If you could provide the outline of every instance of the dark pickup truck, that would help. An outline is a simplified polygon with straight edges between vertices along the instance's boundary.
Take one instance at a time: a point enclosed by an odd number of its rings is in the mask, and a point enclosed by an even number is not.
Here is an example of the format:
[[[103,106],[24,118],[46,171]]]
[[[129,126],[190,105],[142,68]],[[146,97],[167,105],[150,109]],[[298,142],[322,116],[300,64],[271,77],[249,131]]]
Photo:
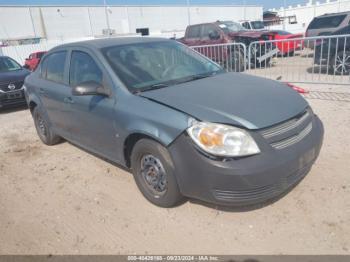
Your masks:
[[[264,43],[270,39],[272,34],[268,31],[247,30],[238,23],[230,21],[216,21],[218,22],[192,25],[188,26],[184,37],[177,40],[189,46],[196,47],[195,50],[199,52],[220,64],[230,71],[235,71],[239,72],[243,71],[246,67],[245,61],[250,61],[251,64],[258,67],[262,67],[268,65],[272,56],[276,54],[278,51],[272,43]],[[251,47],[249,59],[244,59],[244,55],[248,58],[248,49],[251,42],[257,42],[251,46]],[[225,45],[229,43],[242,43],[243,45]],[[246,52],[244,52],[243,44],[246,48]]]

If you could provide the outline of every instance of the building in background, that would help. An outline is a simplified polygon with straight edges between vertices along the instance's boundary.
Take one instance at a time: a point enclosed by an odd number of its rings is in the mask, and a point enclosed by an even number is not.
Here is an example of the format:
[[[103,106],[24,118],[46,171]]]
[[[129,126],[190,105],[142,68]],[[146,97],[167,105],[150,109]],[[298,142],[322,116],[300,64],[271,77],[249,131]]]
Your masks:
[[[308,26],[314,17],[322,15],[328,13],[335,13],[339,12],[350,11],[350,0],[327,0],[323,2],[315,1],[311,0],[304,5],[291,6],[271,9],[269,11],[271,12],[266,15],[272,15],[272,12],[276,14],[276,19],[278,18],[281,22],[278,24],[270,25],[269,29],[283,29],[283,25],[285,22],[285,30],[289,31],[293,33],[305,33]]]
[[[185,5],[134,6],[120,6],[112,5],[110,6],[0,6],[0,40],[3,44],[15,42],[16,43],[21,40],[39,39],[43,39],[55,41],[59,40],[76,39],[94,37],[100,37],[104,35],[110,35],[147,34],[167,37],[182,36],[187,25],[196,23],[211,22],[218,20],[231,20],[235,21],[246,20],[262,20],[263,7],[259,6],[217,5],[207,5],[189,6]]]

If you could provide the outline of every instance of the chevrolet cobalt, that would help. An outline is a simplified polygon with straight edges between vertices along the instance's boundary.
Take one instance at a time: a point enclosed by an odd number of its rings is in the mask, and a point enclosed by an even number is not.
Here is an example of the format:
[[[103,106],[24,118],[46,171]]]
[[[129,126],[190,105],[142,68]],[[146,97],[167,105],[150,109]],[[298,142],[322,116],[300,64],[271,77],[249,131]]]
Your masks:
[[[282,83],[238,73],[227,73],[215,63],[182,44],[175,41],[157,38],[110,38],[67,44],[54,48],[45,55],[36,71],[25,79],[25,94],[40,139],[47,145],[54,145],[63,138],[97,155],[130,169],[141,192],[153,204],[163,207],[171,207],[180,203],[186,198],[194,198],[221,205],[244,206],[264,202],[280,195],[296,185],[309,171],[319,153],[323,138],[323,125],[305,100],[296,92]]]

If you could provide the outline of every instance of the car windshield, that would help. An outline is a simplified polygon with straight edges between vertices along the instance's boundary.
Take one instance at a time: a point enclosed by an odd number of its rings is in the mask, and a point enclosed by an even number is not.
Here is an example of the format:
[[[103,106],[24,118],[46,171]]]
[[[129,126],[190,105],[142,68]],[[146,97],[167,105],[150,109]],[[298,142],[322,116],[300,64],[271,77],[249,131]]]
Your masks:
[[[264,29],[264,23],[261,21],[252,21],[251,23],[252,29]]]
[[[0,57],[0,72],[7,72],[19,70],[21,69],[21,67],[17,62],[12,59],[8,57]]]
[[[233,22],[229,21],[231,22],[223,22],[219,24],[219,27],[226,33],[233,33],[241,31],[245,31],[248,30],[241,25],[241,24]]]
[[[41,59],[45,53],[43,52],[39,52],[41,53],[37,53],[37,58]]]
[[[278,33],[276,34],[283,35],[290,35],[291,33],[286,31],[280,30],[274,32]]]
[[[102,52],[116,74],[131,92],[135,93],[165,87],[212,76],[218,73],[225,72],[222,68],[191,49],[175,41],[161,41],[157,42],[140,43],[124,45],[120,45],[103,48]]]

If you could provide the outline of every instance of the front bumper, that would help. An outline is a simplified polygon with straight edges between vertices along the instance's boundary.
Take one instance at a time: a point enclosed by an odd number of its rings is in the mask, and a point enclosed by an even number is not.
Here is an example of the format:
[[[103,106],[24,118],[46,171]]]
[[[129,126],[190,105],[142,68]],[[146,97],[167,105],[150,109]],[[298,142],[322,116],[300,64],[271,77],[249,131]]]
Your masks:
[[[19,106],[26,105],[25,95],[24,94],[24,90],[22,89],[18,90],[9,92],[0,92],[0,109],[5,108],[7,108]]]
[[[246,206],[260,203],[281,195],[302,179],[308,172],[319,154],[323,139],[324,132],[322,122],[315,115],[312,120],[313,124],[313,129],[303,140],[294,145],[281,150],[277,150],[273,148],[260,136],[253,132],[253,135],[261,150],[261,153],[257,155],[235,159],[217,160],[204,155],[194,144],[185,132],[169,146],[169,150],[172,156],[175,166],[175,174],[182,194],[188,197],[197,199],[221,205],[240,206]]]

